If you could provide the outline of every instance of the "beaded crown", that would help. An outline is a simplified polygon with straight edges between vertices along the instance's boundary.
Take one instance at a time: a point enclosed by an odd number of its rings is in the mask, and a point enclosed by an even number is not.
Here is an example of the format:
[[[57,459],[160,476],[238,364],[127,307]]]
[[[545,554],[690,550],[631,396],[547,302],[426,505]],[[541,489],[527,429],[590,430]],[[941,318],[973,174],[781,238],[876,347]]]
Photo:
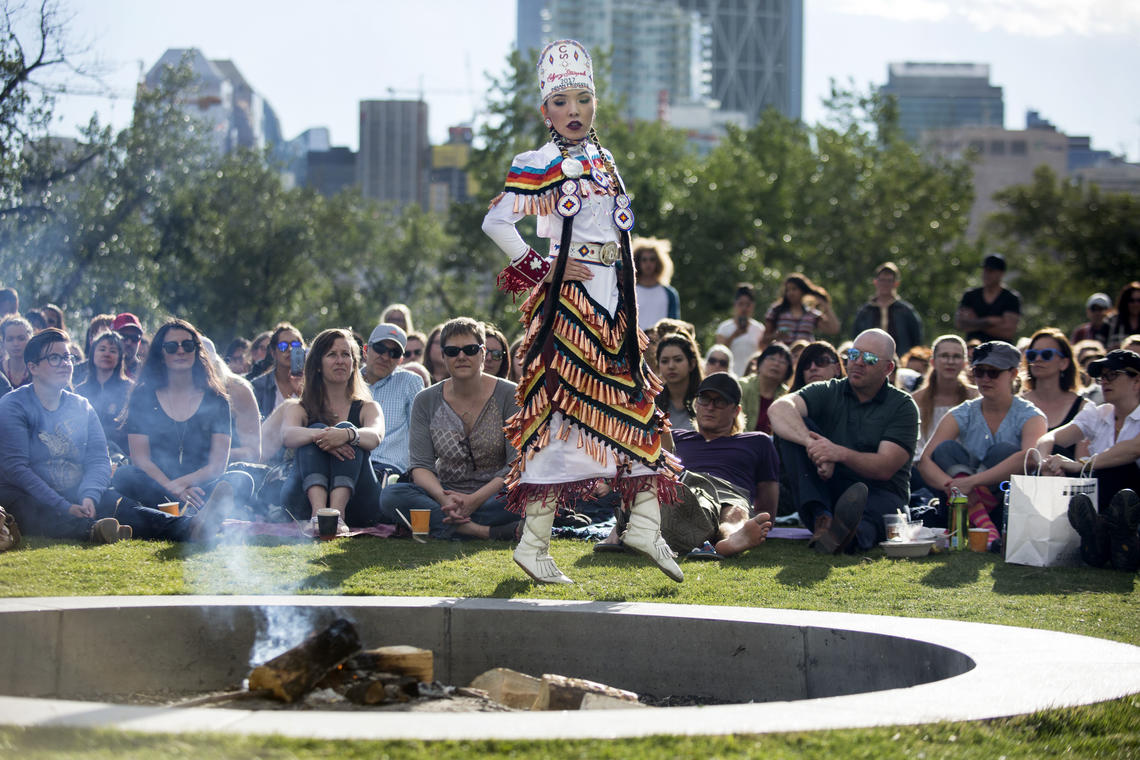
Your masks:
[[[552,42],[545,47],[540,56],[537,65],[539,84],[540,103],[544,103],[552,94],[571,89],[584,89],[595,92],[591,58],[582,44],[574,40],[564,39]]]

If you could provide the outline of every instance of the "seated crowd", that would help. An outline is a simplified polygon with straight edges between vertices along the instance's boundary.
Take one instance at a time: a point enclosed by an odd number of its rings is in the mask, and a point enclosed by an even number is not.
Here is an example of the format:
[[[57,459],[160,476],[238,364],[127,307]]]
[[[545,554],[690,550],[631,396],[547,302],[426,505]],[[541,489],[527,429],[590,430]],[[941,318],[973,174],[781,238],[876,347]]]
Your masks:
[[[853,316],[851,339],[834,345],[816,334],[837,335],[841,325],[826,290],[801,274],[789,275],[761,322],[753,318],[757,290],[747,283],[736,288],[732,316],[717,325],[714,345],[702,352],[693,326],[681,320],[665,242],[644,241],[635,249],[649,365],[663,381],[656,403],[671,423],[667,443],[684,467],[676,505],[663,511],[662,534],[674,552],[718,560],[761,545],[775,521],[799,522],[812,533],[808,545],[820,553],[867,551],[886,538],[882,516],[920,505],[927,525],[946,525],[945,505],[953,495],[965,495],[970,524],[988,530],[990,547],[1000,552],[1004,511],[999,486],[1029,464],[1047,476],[1090,474],[1099,481],[1098,500],[1074,496],[1068,513],[1087,563],[1136,571],[1140,561],[1140,281],[1126,284],[1116,301],[1099,292],[1088,298],[1086,321],[1067,333],[1049,326],[1019,340],[1020,296],[1001,285],[1006,261],[996,254],[983,260],[982,286],[963,294],[952,332],[926,344],[915,308],[899,297],[900,269],[887,261],[870,276],[871,298]],[[507,509],[503,483],[517,455],[502,430],[515,411],[521,345],[490,324],[459,316],[420,334],[407,305],[391,304],[367,338],[348,329],[326,329],[308,342],[298,327],[284,321],[250,339],[234,338],[223,354],[188,321],[171,317],[150,338],[133,313],[95,315],[80,343],[68,336],[61,309],[50,304],[21,316],[14,289],[0,289],[0,505],[12,512],[25,534],[108,542],[131,537],[203,542],[215,537],[224,518],[307,521],[322,507],[338,511],[343,532],[386,523],[407,534],[411,509],[428,509],[431,537],[516,540],[521,517]],[[616,528],[594,550],[621,551],[623,515],[604,486],[561,512],[559,525],[574,528],[616,516]]]

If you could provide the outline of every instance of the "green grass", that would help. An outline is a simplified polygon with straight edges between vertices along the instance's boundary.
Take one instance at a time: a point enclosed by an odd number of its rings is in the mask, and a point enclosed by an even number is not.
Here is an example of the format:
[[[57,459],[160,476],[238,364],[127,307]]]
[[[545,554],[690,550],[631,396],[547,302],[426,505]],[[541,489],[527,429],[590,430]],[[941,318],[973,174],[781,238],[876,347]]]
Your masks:
[[[720,563],[687,563],[685,584],[674,584],[640,559],[622,555],[594,555],[586,543],[555,541],[551,552],[576,585],[560,587],[533,586],[511,562],[506,543],[428,543],[363,538],[329,543],[293,542],[263,538],[207,550],[158,542],[131,542],[95,547],[32,538],[18,551],[0,554],[0,596],[141,594],[293,594],[410,595],[574,599],[772,607],[943,618],[1041,628],[1095,636],[1140,645],[1140,597],[1136,575],[1088,568],[1031,568],[1005,564],[992,555],[965,553],[892,561],[876,550],[865,556],[825,557],[806,550],[802,543],[773,540],[754,552]],[[912,727],[712,738],[663,737],[609,742],[461,742],[436,744],[302,741],[285,739],[239,739],[207,736],[157,737],[110,731],[0,728],[0,757],[240,757],[297,758],[350,757],[433,758],[506,756],[517,757],[914,757],[937,758],[1140,757],[1140,695],[1104,704],[994,721]]]

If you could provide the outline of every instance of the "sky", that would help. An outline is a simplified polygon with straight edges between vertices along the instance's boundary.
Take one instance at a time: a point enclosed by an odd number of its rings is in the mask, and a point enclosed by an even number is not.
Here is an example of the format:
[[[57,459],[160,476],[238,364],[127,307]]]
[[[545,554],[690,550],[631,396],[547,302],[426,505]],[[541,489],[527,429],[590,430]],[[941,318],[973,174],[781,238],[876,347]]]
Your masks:
[[[197,47],[210,59],[230,59],[276,112],[287,140],[311,127],[328,126],[334,144],[357,148],[357,103],[363,99],[414,99],[422,95],[429,104],[429,138],[443,143],[448,127],[480,117],[488,88],[487,74],[502,74],[515,37],[515,0],[422,0],[412,3],[383,0],[212,0],[59,0],[70,21],[69,38],[82,66],[98,74],[102,83],[74,78],[69,87],[103,94],[59,96],[54,134],[72,134],[96,112],[103,121],[122,128],[129,120],[135,82],[169,48]],[[803,119],[812,124],[825,116],[821,103],[833,80],[863,89],[886,82],[889,61],[988,62],[992,83],[1004,89],[1006,128],[1024,129],[1026,109],[1034,109],[1067,134],[1092,136],[1093,147],[1140,158],[1140,0],[805,0]]]

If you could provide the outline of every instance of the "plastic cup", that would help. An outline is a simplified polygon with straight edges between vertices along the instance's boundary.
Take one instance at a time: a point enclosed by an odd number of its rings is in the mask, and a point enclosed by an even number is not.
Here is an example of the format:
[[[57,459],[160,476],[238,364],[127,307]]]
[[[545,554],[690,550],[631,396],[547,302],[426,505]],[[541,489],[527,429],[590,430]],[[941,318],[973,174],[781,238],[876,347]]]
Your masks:
[[[923,526],[923,520],[907,520],[906,529],[904,535],[906,541],[914,541],[918,540],[919,534]]]
[[[905,515],[896,513],[883,515],[883,519],[887,541],[903,541],[907,540],[906,533],[907,519]]]
[[[429,533],[431,509],[409,509],[410,519],[413,534],[419,536],[425,536]]]
[[[181,512],[181,508],[179,502],[165,502],[157,505],[157,509],[176,517],[180,516]]]
[[[319,537],[323,540],[329,540],[336,537],[337,532],[339,513],[336,509],[324,508],[317,511],[318,533]]]
[[[989,530],[982,528],[969,528],[968,545],[970,550],[976,552],[983,552],[987,551],[987,546],[989,534]]]

